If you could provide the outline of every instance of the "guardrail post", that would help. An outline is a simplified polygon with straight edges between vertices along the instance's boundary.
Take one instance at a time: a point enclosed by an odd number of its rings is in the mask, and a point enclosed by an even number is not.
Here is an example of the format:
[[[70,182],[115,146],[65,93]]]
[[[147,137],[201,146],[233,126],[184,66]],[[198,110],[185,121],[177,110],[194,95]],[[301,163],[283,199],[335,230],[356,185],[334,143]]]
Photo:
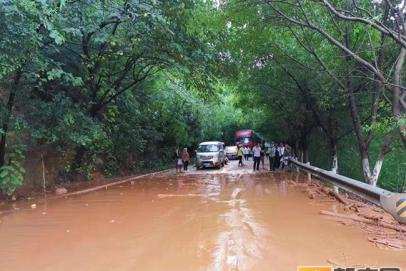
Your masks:
[[[311,181],[312,179],[312,174],[308,171],[307,175],[308,179],[308,181]],[[307,163],[305,164],[310,166],[310,162],[305,162]]]

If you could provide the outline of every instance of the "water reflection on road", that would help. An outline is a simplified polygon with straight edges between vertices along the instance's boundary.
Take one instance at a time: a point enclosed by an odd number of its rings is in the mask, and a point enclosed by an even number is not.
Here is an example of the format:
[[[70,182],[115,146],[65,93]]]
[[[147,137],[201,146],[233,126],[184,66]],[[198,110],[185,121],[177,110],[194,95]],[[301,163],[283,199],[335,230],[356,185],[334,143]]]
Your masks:
[[[39,204],[37,209],[16,211],[0,217],[0,270],[70,270],[248,270],[295,270],[297,265],[322,265],[330,261],[346,265],[394,265],[406,268],[406,252],[379,250],[368,242],[360,229],[353,227],[345,227],[327,218],[318,216],[319,210],[335,208],[334,203],[318,203],[307,198],[305,193],[290,186],[288,180],[297,178],[288,174],[250,174],[246,171],[224,172],[212,175],[210,170],[197,173],[152,177],[80,196],[49,201],[45,204]]]

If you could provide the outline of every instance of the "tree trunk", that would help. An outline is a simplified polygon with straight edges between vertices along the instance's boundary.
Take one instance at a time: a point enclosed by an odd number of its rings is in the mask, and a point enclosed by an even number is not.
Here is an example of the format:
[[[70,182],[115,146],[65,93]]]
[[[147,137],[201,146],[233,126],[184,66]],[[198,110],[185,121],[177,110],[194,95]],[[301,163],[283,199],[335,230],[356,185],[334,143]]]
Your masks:
[[[369,183],[371,178],[371,174],[370,167],[369,158],[367,157],[363,157],[361,162],[362,164],[363,175],[366,182]]]
[[[359,151],[361,158],[362,169],[365,181],[370,184],[371,174],[368,149],[368,145],[365,138],[363,134],[363,130],[357,106],[353,88],[352,79],[351,67],[348,67],[347,70],[348,73],[346,77],[346,88],[349,93],[349,104],[352,122],[357,141]],[[344,42],[346,47],[350,49],[350,43],[348,31],[348,27],[346,27],[344,37]],[[349,66],[351,63],[351,56],[345,53],[344,57]]]
[[[338,140],[337,137],[338,124],[333,112],[332,114],[330,111],[328,118],[327,135],[329,138],[329,146],[331,158],[331,171],[334,173],[338,173],[338,164],[337,143]]]
[[[372,175],[370,177],[369,183],[373,186],[375,187],[377,185],[378,179],[379,178],[383,163],[383,158],[384,157],[380,158],[375,162],[375,164]]]
[[[337,148],[337,144],[334,142],[333,141],[330,145],[331,152],[332,164],[331,171],[334,173],[338,173],[338,159]]]
[[[347,82],[347,86],[349,91],[350,91],[349,102],[352,120],[355,133],[361,158],[362,168],[365,181],[370,182],[371,176],[369,157],[368,148],[366,142],[362,133],[362,128],[355,100],[354,94],[352,91],[352,87],[350,83],[351,82]],[[351,80],[349,77],[347,80]]]
[[[405,111],[404,104],[406,101],[403,101],[405,95],[402,95],[405,90],[401,90],[402,78],[402,72],[405,60],[406,54],[406,49],[402,47],[397,60],[395,68],[394,77],[393,97],[392,100],[393,113],[397,122],[399,125],[399,129],[400,137],[405,147],[406,147],[406,128],[404,124],[402,124],[402,120]]]
[[[385,136],[384,141],[382,145],[376,162],[375,163],[374,168],[372,174],[372,178],[370,184],[374,186],[376,186],[383,165],[383,161],[384,161],[386,155],[392,151],[391,145],[393,140],[393,136],[391,132]]]
[[[307,135],[303,135],[300,139],[300,148],[302,152],[302,161],[303,163],[307,163],[309,160],[308,152],[308,148]]]
[[[405,148],[406,148],[406,127],[403,123],[403,125],[400,124],[404,121],[402,115],[398,114],[400,115],[395,115],[395,119],[399,125],[399,132],[401,140]]]
[[[303,153],[299,139],[296,139],[295,142],[295,151],[298,161],[303,162]]]
[[[374,165],[372,172],[369,163],[369,159],[363,159],[362,162],[364,176],[369,184],[373,186],[376,186],[379,178],[385,157],[391,150],[390,144],[391,145],[393,138],[393,137],[391,133],[385,136],[384,142],[381,147],[378,157]]]
[[[7,112],[6,113],[7,115],[2,126],[3,133],[2,133],[0,141],[0,167],[1,167],[5,164],[6,144],[7,134],[9,127],[9,122],[11,118],[12,114],[13,107],[14,105],[17,88],[21,78],[22,72],[20,68],[16,71],[16,73],[13,82],[12,86],[11,86],[9,95],[6,107]]]

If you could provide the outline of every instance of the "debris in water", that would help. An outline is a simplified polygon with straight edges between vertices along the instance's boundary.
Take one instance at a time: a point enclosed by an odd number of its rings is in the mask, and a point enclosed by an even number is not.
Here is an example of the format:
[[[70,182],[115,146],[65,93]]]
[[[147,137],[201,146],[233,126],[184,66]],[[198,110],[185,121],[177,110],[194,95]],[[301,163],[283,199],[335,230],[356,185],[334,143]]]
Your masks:
[[[68,233],[70,233],[70,230],[68,229],[65,231]]]
[[[190,193],[188,194],[158,194],[157,197],[159,198],[176,197],[207,197],[210,195],[204,194],[196,194]],[[215,195],[218,195],[216,192]]]
[[[36,204],[32,204],[31,207],[33,209],[34,209],[38,206]]]
[[[131,181],[131,185],[134,185],[135,183],[135,181]]]
[[[271,194],[271,192],[267,187],[265,190],[266,195],[267,194]]]
[[[67,193],[68,191],[66,188],[62,187],[58,188],[55,190],[55,192],[58,196],[59,195]]]
[[[115,221],[116,220],[112,219],[108,222],[111,223],[115,223]]]
[[[44,215],[48,214],[45,212],[40,213],[43,215]]]
[[[327,259],[327,263],[337,266],[342,266],[342,264],[340,264],[336,261],[331,259]]]
[[[384,248],[399,249],[406,250],[406,227],[398,223],[391,215],[380,208],[360,201],[352,198],[345,194],[337,194],[332,189],[325,187],[320,181],[315,181],[300,183],[291,181],[290,185],[303,188],[308,194],[309,198],[319,201],[319,202],[332,199],[342,203],[342,211],[335,210],[334,212],[321,210],[320,214],[335,217],[338,222],[344,225],[350,225],[359,224],[362,230],[368,234],[368,241],[373,242],[377,247]]]

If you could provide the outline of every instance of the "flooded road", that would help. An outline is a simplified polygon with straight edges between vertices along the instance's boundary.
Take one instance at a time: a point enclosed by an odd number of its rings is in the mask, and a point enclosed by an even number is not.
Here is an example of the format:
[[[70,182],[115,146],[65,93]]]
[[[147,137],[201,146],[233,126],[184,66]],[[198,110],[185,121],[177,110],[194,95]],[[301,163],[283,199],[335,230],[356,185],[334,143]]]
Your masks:
[[[327,217],[320,216],[318,211],[339,208],[337,203],[311,201],[303,191],[288,184],[288,179],[296,179],[296,175],[285,173],[268,173],[252,174],[249,167],[236,171],[234,163],[219,171],[193,171],[187,174],[149,177],[79,196],[50,200],[34,209],[22,209],[0,216],[0,270],[39,270],[43,271],[100,270],[263,270],[287,271],[295,270],[298,265],[329,265],[333,262],[343,266],[397,266],[406,269],[406,252],[380,249],[368,241],[361,229],[342,225]]]

